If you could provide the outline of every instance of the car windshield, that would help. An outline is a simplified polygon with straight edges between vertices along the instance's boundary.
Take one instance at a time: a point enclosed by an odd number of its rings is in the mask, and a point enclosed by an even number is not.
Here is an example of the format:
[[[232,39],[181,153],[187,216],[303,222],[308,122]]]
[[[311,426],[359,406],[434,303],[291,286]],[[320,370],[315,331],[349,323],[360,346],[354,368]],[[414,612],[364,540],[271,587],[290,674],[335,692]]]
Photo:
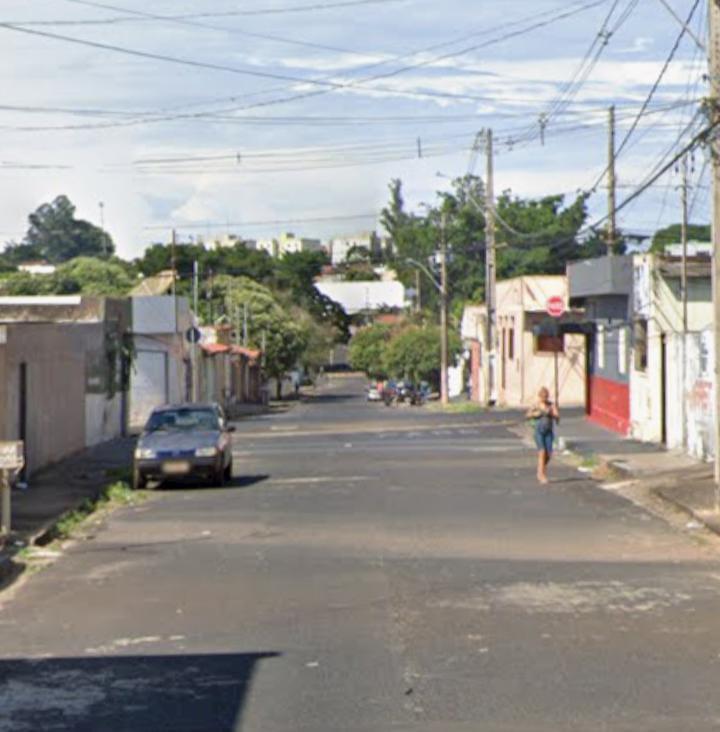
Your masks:
[[[220,426],[217,414],[212,409],[180,408],[176,409],[159,411],[152,414],[146,426],[147,432],[164,431],[197,431],[219,430]]]

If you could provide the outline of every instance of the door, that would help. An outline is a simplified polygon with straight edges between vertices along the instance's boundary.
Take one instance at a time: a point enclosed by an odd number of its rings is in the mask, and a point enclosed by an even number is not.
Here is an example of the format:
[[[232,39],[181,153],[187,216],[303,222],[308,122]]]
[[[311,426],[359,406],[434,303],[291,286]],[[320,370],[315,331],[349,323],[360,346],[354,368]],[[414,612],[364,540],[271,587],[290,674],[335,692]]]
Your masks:
[[[591,334],[586,335],[585,362],[585,412],[589,417],[593,411],[592,388],[593,384],[595,351],[595,337]]]
[[[27,363],[24,362],[19,364],[18,401],[18,439],[23,441],[24,447],[24,462],[25,466],[20,475],[20,480],[25,482],[27,474],[28,444],[27,446],[28,422],[28,374]]]
[[[130,402],[130,427],[136,430],[144,425],[152,409],[167,403],[169,399],[168,358],[167,353],[160,351],[138,351],[136,357],[131,379]]]

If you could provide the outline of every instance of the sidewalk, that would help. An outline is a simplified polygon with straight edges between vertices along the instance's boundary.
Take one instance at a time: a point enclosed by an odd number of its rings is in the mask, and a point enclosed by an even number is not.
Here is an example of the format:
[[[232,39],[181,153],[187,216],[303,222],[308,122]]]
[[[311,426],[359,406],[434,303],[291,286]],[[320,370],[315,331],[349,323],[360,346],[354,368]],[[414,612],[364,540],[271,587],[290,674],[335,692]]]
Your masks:
[[[641,478],[668,472],[694,470],[701,466],[706,470],[710,467],[679,451],[670,451],[655,443],[644,443],[604,429],[587,420],[579,409],[563,413],[558,433],[559,438],[564,441],[565,448],[578,455],[589,460],[595,459],[598,464],[610,467],[617,473],[630,477]]]
[[[720,535],[720,513],[716,511],[716,490],[713,464],[699,461],[679,451],[670,451],[657,444],[644,443],[615,434],[591,423],[580,413],[563,417],[559,436],[564,439],[566,449],[578,456],[597,463],[599,467],[606,466],[629,481],[644,484],[653,495],[662,499],[716,533]]]
[[[132,438],[113,440],[85,450],[44,469],[32,476],[27,490],[12,490],[12,536],[5,543],[0,537],[0,587],[8,579],[22,572],[22,566],[13,561],[13,557],[25,546],[43,541],[52,528],[62,516],[76,509],[87,499],[96,499],[107,485],[119,479],[120,474],[130,467],[134,442]]]

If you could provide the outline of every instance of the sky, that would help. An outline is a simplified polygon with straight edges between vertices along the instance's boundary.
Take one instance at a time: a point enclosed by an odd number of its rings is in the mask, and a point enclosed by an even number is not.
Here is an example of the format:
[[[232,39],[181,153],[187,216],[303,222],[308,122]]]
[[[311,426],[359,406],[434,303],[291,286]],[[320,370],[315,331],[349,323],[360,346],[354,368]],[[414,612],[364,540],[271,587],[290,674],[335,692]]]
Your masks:
[[[248,239],[276,236],[282,231],[325,238],[375,228],[392,178],[402,179],[408,207],[419,207],[468,171],[484,175],[485,158],[477,133],[494,130],[496,189],[529,198],[564,193],[570,203],[579,191],[597,187],[589,202],[591,222],[604,217],[608,201],[601,177],[608,160],[608,106],[616,105],[620,203],[704,126],[698,103],[707,93],[706,0],[269,0],[2,0],[0,16],[0,243],[22,240],[30,211],[64,193],[77,205],[78,216],[107,226],[122,257],[137,257],[151,241],[167,241],[175,227],[181,240],[231,232]],[[619,213],[620,226],[644,234],[679,219],[679,175],[674,168]],[[707,153],[700,148],[690,162],[692,222],[709,220]],[[680,34],[695,5],[688,33]]]

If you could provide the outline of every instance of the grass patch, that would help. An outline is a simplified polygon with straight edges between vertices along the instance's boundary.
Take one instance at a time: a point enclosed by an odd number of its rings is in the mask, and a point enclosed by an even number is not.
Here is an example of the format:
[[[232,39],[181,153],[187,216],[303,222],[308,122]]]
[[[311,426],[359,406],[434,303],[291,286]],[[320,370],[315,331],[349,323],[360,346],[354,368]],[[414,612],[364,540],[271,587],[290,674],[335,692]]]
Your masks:
[[[595,469],[599,467],[600,463],[598,458],[594,453],[589,455],[583,456],[580,462],[579,467],[589,469]]]
[[[474,414],[486,411],[486,407],[484,405],[477,403],[467,401],[469,402],[452,402],[444,406],[438,402],[433,403],[428,405],[431,410],[438,411],[449,414]]]
[[[144,493],[133,491],[128,483],[124,481],[115,481],[105,487],[96,499],[86,499],[74,510],[64,515],[57,523],[54,528],[55,537],[59,539],[66,539],[71,537],[85,520],[94,514],[107,511],[117,507],[135,505],[144,500]]]

